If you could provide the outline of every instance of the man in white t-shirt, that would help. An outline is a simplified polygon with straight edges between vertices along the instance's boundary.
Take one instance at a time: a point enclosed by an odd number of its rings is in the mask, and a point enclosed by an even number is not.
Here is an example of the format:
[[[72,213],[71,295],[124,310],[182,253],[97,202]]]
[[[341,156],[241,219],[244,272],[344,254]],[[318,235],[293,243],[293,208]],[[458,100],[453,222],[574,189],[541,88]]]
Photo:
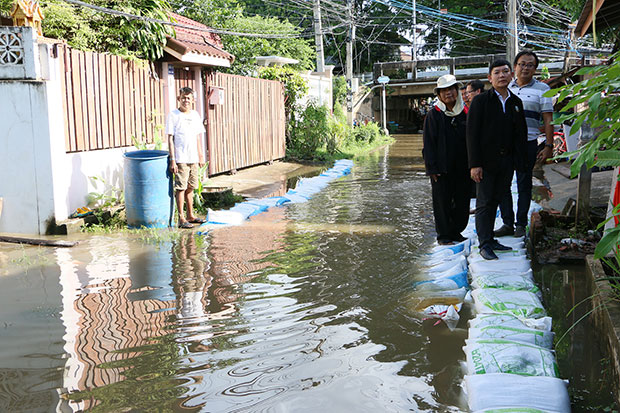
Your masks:
[[[178,224],[180,228],[193,228],[192,223],[203,223],[204,220],[193,215],[193,191],[199,184],[199,168],[205,163],[199,136],[206,130],[199,115],[192,107],[194,100],[194,91],[188,87],[184,87],[179,90],[178,103],[178,108],[169,113],[166,124],[166,131],[170,156],[170,170],[175,176],[174,188],[179,217]],[[185,203],[187,208],[187,215],[183,214]]]

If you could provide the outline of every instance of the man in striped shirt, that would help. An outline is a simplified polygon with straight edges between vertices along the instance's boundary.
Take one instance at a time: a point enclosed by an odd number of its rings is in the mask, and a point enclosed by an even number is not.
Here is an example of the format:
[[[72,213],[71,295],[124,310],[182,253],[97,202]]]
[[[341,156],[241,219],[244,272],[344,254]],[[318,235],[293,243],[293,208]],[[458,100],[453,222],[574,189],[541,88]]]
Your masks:
[[[546,84],[533,78],[539,62],[537,55],[533,51],[524,50],[516,55],[514,62],[515,73],[516,79],[509,84],[509,90],[522,100],[528,129],[527,158],[527,168],[525,172],[517,172],[518,199],[517,206],[516,223],[513,209],[512,198],[510,191],[505,195],[500,204],[500,208],[503,224],[495,233],[496,237],[514,234],[515,237],[524,237],[527,224],[532,191],[532,171],[536,162],[543,162],[552,155],[554,129],[552,124],[553,106],[551,98],[543,97],[544,93],[550,89]],[[538,144],[537,139],[540,133],[540,127],[541,117],[543,122],[546,139],[544,148],[541,152],[537,153]]]

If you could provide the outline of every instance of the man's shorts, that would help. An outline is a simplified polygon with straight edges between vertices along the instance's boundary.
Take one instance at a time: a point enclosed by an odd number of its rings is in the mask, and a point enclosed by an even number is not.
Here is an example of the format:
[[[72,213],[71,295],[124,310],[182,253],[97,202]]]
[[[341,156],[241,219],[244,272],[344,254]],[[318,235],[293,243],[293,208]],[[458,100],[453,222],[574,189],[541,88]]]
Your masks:
[[[199,168],[197,163],[193,163],[189,164],[185,163],[178,163],[177,165],[178,171],[175,175],[175,182],[174,187],[175,191],[185,191],[188,187],[194,189],[198,187],[199,183]]]

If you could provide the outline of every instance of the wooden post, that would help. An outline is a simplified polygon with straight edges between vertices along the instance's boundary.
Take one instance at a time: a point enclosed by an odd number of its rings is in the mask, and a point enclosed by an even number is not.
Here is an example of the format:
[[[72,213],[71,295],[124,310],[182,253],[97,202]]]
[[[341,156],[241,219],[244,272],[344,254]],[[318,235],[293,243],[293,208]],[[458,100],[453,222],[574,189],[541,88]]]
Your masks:
[[[588,168],[585,164],[583,164],[578,177],[577,200],[575,219],[575,224],[578,225],[581,223],[589,225],[590,221],[589,213],[590,209],[591,185],[591,180],[592,170]]]

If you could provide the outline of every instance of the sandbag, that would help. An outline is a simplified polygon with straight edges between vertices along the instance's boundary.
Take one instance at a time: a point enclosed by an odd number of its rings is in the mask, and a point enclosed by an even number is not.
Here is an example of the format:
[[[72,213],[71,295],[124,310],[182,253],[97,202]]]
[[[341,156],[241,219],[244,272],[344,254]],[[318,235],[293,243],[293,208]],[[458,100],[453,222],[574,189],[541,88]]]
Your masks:
[[[510,290],[523,290],[532,292],[538,294],[540,290],[536,285],[533,279],[533,274],[531,270],[521,274],[495,273],[485,273],[473,275],[471,284],[473,288],[500,288]]]
[[[239,225],[241,225],[245,221],[246,217],[242,214],[238,212],[232,211],[214,211],[210,209],[208,210],[207,219],[208,223],[213,224]]]
[[[467,269],[467,263],[465,255],[457,255],[453,257],[452,255],[453,259],[448,259],[440,263],[434,265],[428,266],[423,267],[422,270],[426,273],[431,273],[435,274],[440,273],[459,272]]]
[[[528,262],[526,252],[524,249],[514,249],[510,250],[502,251],[494,250],[494,251],[498,257],[500,262],[506,262],[516,260],[523,260]],[[470,264],[474,262],[490,262],[486,260],[480,255],[478,247],[472,248],[469,256],[468,257],[468,261]]]
[[[466,355],[466,359],[468,374],[507,373],[528,376],[536,376],[559,377],[558,368],[553,351],[547,348],[503,339],[467,339],[463,349]]]
[[[498,374],[469,375],[464,378],[469,407],[472,411],[497,412],[525,412],[530,413],[534,412],[571,413],[570,400],[567,389],[567,383],[561,379],[550,377],[535,377],[496,373]]]
[[[540,318],[546,316],[546,312],[540,300],[537,295],[528,291],[516,291],[493,288],[483,288],[472,291],[476,309],[478,313],[506,313],[525,318]]]
[[[488,313],[486,314],[479,314],[474,318],[469,320],[469,324],[470,328],[483,328],[489,326],[502,326],[520,328],[529,328],[543,331],[550,332],[552,327],[552,318],[547,316],[536,319],[528,318],[520,318],[511,314]]]
[[[514,327],[498,325],[493,326],[488,326],[480,328],[469,328],[469,339],[502,339],[530,344],[550,349],[552,348],[553,344],[554,333],[522,327]]]
[[[428,279],[414,283],[414,288],[421,290],[432,290],[436,291],[441,290],[455,290],[462,287],[469,288],[467,272],[466,270],[458,273],[446,275],[447,276],[439,276],[435,279]]]
[[[529,260],[524,259],[520,259],[518,260],[502,260],[484,261],[484,260],[472,262],[469,265],[470,274],[487,273],[508,273],[510,274],[527,272],[531,268]]]

